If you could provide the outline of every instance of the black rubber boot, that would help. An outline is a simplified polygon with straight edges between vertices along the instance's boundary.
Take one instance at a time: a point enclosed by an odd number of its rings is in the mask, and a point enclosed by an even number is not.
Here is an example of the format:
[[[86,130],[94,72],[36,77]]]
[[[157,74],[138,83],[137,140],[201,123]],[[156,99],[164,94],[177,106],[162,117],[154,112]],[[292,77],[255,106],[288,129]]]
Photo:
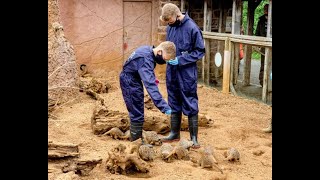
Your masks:
[[[181,122],[182,113],[181,112],[179,113],[172,113],[171,116],[171,130],[168,136],[160,140],[163,142],[167,142],[178,141],[180,140],[180,136]]]
[[[136,140],[140,138],[142,139],[142,132],[143,126],[143,122],[131,122],[130,125],[130,140],[131,142]]]
[[[194,115],[188,116],[188,125],[190,134],[190,138],[192,142],[193,140],[193,144],[192,148],[196,149],[200,148],[200,145],[197,140],[198,132],[198,114]]]
[[[142,136],[143,130],[143,122],[131,122],[130,127],[130,137],[131,135],[130,140],[131,142],[136,140],[140,138],[141,138],[141,144],[143,145],[147,145],[149,147],[154,147],[150,144],[148,144],[144,142],[143,135]]]

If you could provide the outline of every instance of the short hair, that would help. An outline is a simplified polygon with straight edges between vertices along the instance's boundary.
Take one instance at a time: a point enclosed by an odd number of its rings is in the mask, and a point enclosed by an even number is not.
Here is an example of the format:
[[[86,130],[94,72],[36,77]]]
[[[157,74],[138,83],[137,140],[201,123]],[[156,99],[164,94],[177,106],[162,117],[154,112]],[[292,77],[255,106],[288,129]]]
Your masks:
[[[157,46],[159,47],[166,53],[169,59],[174,59],[176,56],[176,47],[174,43],[170,41],[165,41],[161,43]]]
[[[172,17],[176,16],[180,13],[180,9],[174,4],[170,3],[165,4],[162,8],[162,12],[160,17],[161,19],[161,20],[165,21],[169,21],[170,17]]]

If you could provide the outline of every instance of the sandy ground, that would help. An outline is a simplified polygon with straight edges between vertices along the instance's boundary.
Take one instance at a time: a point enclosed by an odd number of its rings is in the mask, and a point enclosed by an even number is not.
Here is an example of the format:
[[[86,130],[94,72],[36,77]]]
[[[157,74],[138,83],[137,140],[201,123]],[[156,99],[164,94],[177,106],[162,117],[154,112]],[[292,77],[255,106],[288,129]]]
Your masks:
[[[62,173],[61,168],[66,162],[65,160],[54,161],[48,160],[48,168],[56,169],[48,174],[48,179],[93,179],[97,180],[104,179],[140,179],[143,177],[150,179],[217,179],[246,180],[250,179],[267,180],[272,179],[272,134],[263,133],[261,129],[267,127],[272,113],[271,107],[263,103],[252,100],[223,93],[214,88],[208,88],[198,84],[198,91],[200,112],[215,120],[213,126],[208,128],[204,127],[200,127],[198,136],[199,142],[202,146],[211,145],[214,149],[215,155],[219,166],[223,169],[224,175],[213,169],[203,169],[194,165],[191,161],[178,160],[168,163],[159,158],[155,159],[151,164],[151,168],[149,174],[117,175],[106,171],[106,164],[107,152],[120,143],[127,145],[130,141],[120,140],[115,140],[108,136],[98,136],[93,134],[91,127],[91,119],[95,101],[83,92],[75,101],[63,106],[54,112],[57,119],[48,118],[48,138],[54,142],[73,143],[79,145],[80,158],[102,158],[102,163],[97,165],[88,176],[80,176],[76,175],[72,172],[68,173]],[[121,94],[119,83],[116,81],[112,83],[112,90],[108,93],[102,94],[108,109],[127,113]],[[226,160],[223,154],[229,147],[234,147],[238,149],[241,155],[239,162],[230,163]],[[160,80],[159,88],[166,100],[167,97],[164,80]],[[149,111],[146,109],[144,114],[166,116],[159,111]],[[182,131],[181,136],[185,138],[189,138],[189,131]],[[159,150],[160,146],[155,146],[156,150]],[[191,150],[192,153],[200,150]]]

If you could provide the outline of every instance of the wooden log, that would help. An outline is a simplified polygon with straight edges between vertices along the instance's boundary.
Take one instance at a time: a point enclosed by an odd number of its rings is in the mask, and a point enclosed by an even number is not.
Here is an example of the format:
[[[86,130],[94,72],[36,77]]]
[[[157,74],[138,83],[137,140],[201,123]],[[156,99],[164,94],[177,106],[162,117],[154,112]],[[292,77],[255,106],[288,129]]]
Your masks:
[[[145,120],[143,125],[143,129],[146,131],[155,131],[160,134],[164,134],[170,131],[170,125],[169,127],[170,122],[168,118],[163,117],[149,116],[145,116]]]
[[[207,24],[206,29],[203,29],[209,32],[211,32],[212,24],[212,0],[209,0],[207,3]]]
[[[203,34],[204,39],[208,39],[219,40],[223,41],[227,39],[227,35],[226,37],[220,36],[205,35],[204,36]]]
[[[270,91],[272,91],[271,84],[269,86],[270,80],[270,74],[272,55],[272,49],[268,47],[265,50],[265,56],[264,69],[263,80],[262,97],[262,101],[265,103],[267,103],[268,99],[270,99],[269,94]],[[269,37],[269,39],[272,35],[272,1],[269,2],[268,11],[267,30],[267,37]]]
[[[124,113],[117,111],[112,111],[108,110],[106,106],[102,104],[101,105],[101,101],[97,101],[91,118],[91,127],[94,134],[102,134],[108,131],[114,127],[117,127],[124,132],[129,129],[129,124],[130,126],[128,115]]]
[[[251,64],[251,58],[252,50],[251,45],[245,45],[244,48],[244,63],[243,78],[242,85],[245,86],[246,86],[250,84],[250,80]]]
[[[206,26],[207,22],[207,0],[204,0],[204,15],[203,26],[203,30],[206,30],[207,24]],[[205,64],[206,56],[204,56],[203,58],[202,56],[202,60],[201,77],[203,82],[206,83],[205,76]],[[205,44],[207,43],[205,42],[204,42]],[[206,54],[207,56],[207,53]]]
[[[70,143],[55,143],[51,141],[49,141],[48,144],[48,158],[51,159],[59,158],[72,157],[77,157],[79,156],[79,152],[78,145]]]
[[[48,163],[48,173],[52,173],[61,172],[61,168],[60,168],[56,166],[52,163]]]
[[[205,56],[203,56],[201,60],[201,76],[202,82],[205,82],[205,68],[204,70],[205,66]]]
[[[230,82],[229,87],[230,85],[230,90],[232,93],[232,94],[237,96],[238,95],[233,85],[233,84],[237,84],[233,82],[235,81],[236,83],[238,76],[239,59],[239,51],[235,51],[238,50],[239,48],[239,44],[236,43],[236,44],[238,47],[238,48],[234,46],[234,43],[230,43],[231,47],[230,50],[231,48],[231,67]],[[234,51],[232,51],[233,49]]]
[[[230,83],[230,51],[224,51],[224,60],[223,77],[223,92],[225,93],[229,93]]]
[[[243,80],[242,84],[245,86],[250,84],[250,78],[251,66],[251,62],[252,46],[250,45],[245,45],[245,60],[244,67]],[[253,35],[254,16],[255,9],[256,7],[256,3],[252,1],[248,1],[248,13],[247,20],[248,24],[247,25],[247,31],[248,35]]]
[[[236,84],[237,82],[238,77],[239,61],[239,54],[240,52],[238,43],[231,43],[232,46],[231,49],[232,54],[231,55],[231,78],[231,86],[230,84],[231,92],[234,94],[236,94],[233,84]],[[240,35],[241,31],[242,9],[242,0],[233,0],[232,13],[232,35]]]
[[[113,174],[117,173],[122,174],[127,174],[127,172],[130,172],[130,169],[135,171],[138,172],[148,173],[150,170],[150,165],[139,157],[137,150],[139,149],[138,145],[136,145],[134,141],[131,147],[129,152],[123,151],[128,148],[122,144],[119,144],[118,147],[113,148],[112,150],[108,152],[108,156],[106,162],[106,170]],[[137,140],[141,141],[141,138]]]
[[[210,41],[207,39],[205,39],[205,48],[207,51],[207,53],[205,53],[205,78],[204,76],[205,81],[204,81],[206,85],[209,85],[210,79]]]
[[[268,15],[267,33],[267,38],[272,38],[272,0],[269,0]],[[268,84],[267,89],[268,87],[267,91],[268,93],[266,102],[267,101],[272,102],[272,81],[268,77]],[[270,47],[270,50],[266,50],[270,52],[270,54],[268,54],[267,59],[270,61],[271,65],[272,68],[272,50]],[[269,76],[267,76],[270,77],[270,73],[268,73]],[[268,67],[270,67],[269,64]]]
[[[222,36],[217,36],[207,35],[207,34],[202,36],[206,39],[222,40],[226,40],[229,37],[230,37],[230,41],[235,42],[236,42],[249,45],[262,46],[272,47],[272,42],[265,41],[249,40],[241,38],[235,37],[225,36],[226,37]]]
[[[66,173],[70,171],[74,171],[77,175],[78,174],[82,176],[86,176],[89,175],[90,171],[95,167],[96,167],[97,164],[101,164],[102,162],[102,158],[98,158],[94,159],[80,159],[69,162],[64,166],[63,165],[62,170],[65,174]]]
[[[231,47],[229,48],[230,54],[230,84],[232,84],[233,80],[234,72],[234,68],[233,68],[235,63],[234,58],[235,60],[235,53],[234,48],[235,50],[234,44],[229,41],[230,42],[229,46]]]
[[[225,45],[224,57],[223,80],[223,84],[222,91],[223,93],[227,93],[227,94],[229,93],[230,85],[230,65],[231,53],[229,48],[230,44],[229,46],[229,42],[227,39]]]
[[[262,92],[262,101],[265,103],[267,103],[267,98],[269,93],[268,92],[268,84],[270,77],[271,62],[272,52],[271,48],[266,48],[265,54],[266,52],[264,67],[263,85]]]
[[[268,42],[256,41],[241,39],[237,38],[230,38],[230,41],[237,42],[245,44],[247,44],[259,46],[265,46],[272,47],[272,42]]]
[[[206,26],[207,28],[207,13],[208,7],[207,3],[208,5],[208,0],[204,0],[204,17],[203,26],[203,30],[207,30]]]
[[[202,31],[202,34],[206,36],[206,37],[223,38],[218,40],[225,40],[227,38],[232,38],[240,40],[258,41],[264,42],[268,42],[272,43],[272,39],[271,37],[253,36],[252,37],[253,33],[250,34],[252,35],[244,35],[232,34],[226,33],[214,32]]]
[[[108,131],[114,127],[118,127],[122,132],[126,132],[129,129],[130,125],[130,121],[127,113],[123,113],[118,111],[114,111],[108,110],[106,106],[101,104],[101,102],[97,101],[93,114],[91,118],[91,124],[92,130],[94,134],[99,135],[104,133]],[[170,121],[169,117],[164,115],[162,116],[147,116],[146,114],[145,119],[143,126],[143,130],[148,131],[154,131],[160,134],[164,134],[170,131]],[[207,127],[210,125],[210,119],[204,118],[203,117],[204,115],[199,114],[199,121],[198,126]]]
[[[227,9],[224,7],[226,6],[225,1],[219,1],[219,8],[220,12],[219,17],[219,27],[218,32],[221,33],[225,33],[226,31],[227,13]],[[221,53],[222,57],[222,64],[218,67],[217,68],[215,72],[215,77],[218,78],[222,76],[223,76],[224,62],[224,53],[225,48],[224,44],[227,39],[225,39],[225,41],[218,41],[217,52]]]
[[[232,13],[232,34],[240,34],[241,19],[242,5],[242,0],[233,0]]]
[[[267,38],[272,38],[272,0],[269,1],[268,11],[268,15],[267,30]],[[267,90],[264,91],[267,91],[262,93],[266,93],[266,97],[267,96],[264,101],[265,103],[270,102],[272,102],[272,82],[269,77],[270,77],[270,73],[268,73],[267,84]],[[266,48],[266,58],[268,62],[268,63],[265,62],[266,65],[267,63],[267,67],[264,68],[267,68],[267,72],[270,72],[270,65],[272,68],[272,49],[270,48]],[[268,54],[267,52],[268,50]],[[270,64],[271,62],[271,66]]]
[[[181,0],[181,5],[180,10],[183,14],[185,11],[185,1],[183,0]]]
[[[93,116],[92,119],[91,123],[93,132],[95,134],[102,134],[108,131],[114,127],[117,127],[124,132],[129,129],[129,125],[130,125],[128,117],[124,117],[128,115],[125,115],[117,111],[110,111],[106,116],[102,117]]]
[[[232,65],[233,69],[233,77],[231,79],[233,84],[237,84],[238,77],[239,73],[240,59],[240,44],[238,43],[231,43],[234,44],[233,46],[234,51],[233,55],[234,53],[232,60],[233,58],[233,67]]]
[[[210,81],[210,67],[212,66],[211,63],[211,53],[210,40],[205,40],[205,48],[207,53],[205,54],[206,64],[206,84],[209,85]],[[211,31],[212,21],[212,2],[211,0],[206,3],[208,3],[207,16],[207,21],[206,28],[203,28],[207,31]]]
[[[270,38],[272,37],[272,0],[269,0],[268,13],[267,29],[267,37]]]
[[[208,85],[209,85],[210,79],[210,41],[209,39],[205,39],[204,42],[206,51],[205,55],[202,59],[202,70],[203,82]],[[204,15],[203,30],[207,31],[211,31],[212,12],[211,6],[211,1],[205,0],[204,3]]]

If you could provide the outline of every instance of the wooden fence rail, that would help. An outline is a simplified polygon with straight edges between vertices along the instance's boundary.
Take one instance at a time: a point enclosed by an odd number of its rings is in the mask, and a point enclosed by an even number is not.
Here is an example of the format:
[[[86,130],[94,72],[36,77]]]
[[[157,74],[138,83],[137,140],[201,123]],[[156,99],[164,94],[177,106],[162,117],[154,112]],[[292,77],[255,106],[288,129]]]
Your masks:
[[[266,51],[265,52],[265,58],[263,83],[262,96],[262,101],[266,103],[268,94],[268,89],[270,81],[268,81],[270,73],[272,56],[272,38],[268,37],[263,37],[244,35],[240,35],[224,33],[210,32],[206,31],[202,31],[205,40],[208,44],[209,40],[214,40],[225,41],[225,45],[223,75],[223,86],[222,88],[224,93],[229,93],[230,89],[234,92],[233,82],[235,82],[234,78],[238,76],[234,76],[234,71],[238,68],[233,67],[239,63],[235,63],[235,58],[234,54],[235,48],[235,44],[241,43],[247,45],[249,45],[265,47]],[[207,55],[206,57],[202,59],[202,65],[206,64],[210,64],[210,58],[206,59]],[[207,75],[205,76],[203,70],[202,72],[203,83],[205,82],[204,77],[209,77],[209,71],[206,71]],[[245,67],[245,71],[249,71],[245,74],[250,74],[250,68]],[[249,77],[244,77],[244,82],[249,82]],[[206,82],[209,82],[208,78]],[[201,68],[204,70],[204,67]]]

